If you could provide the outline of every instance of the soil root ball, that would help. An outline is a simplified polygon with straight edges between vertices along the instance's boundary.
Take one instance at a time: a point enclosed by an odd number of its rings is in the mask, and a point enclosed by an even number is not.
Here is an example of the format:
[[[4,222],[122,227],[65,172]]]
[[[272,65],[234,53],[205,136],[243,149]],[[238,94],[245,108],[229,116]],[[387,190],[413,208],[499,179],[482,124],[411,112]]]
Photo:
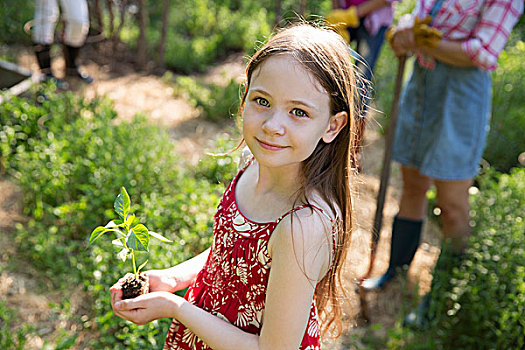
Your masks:
[[[123,294],[122,299],[131,299],[143,294],[147,294],[149,291],[149,280],[147,276],[142,273],[138,273],[138,279],[136,279],[134,274],[129,273],[124,276],[125,280],[122,285],[122,292]]]

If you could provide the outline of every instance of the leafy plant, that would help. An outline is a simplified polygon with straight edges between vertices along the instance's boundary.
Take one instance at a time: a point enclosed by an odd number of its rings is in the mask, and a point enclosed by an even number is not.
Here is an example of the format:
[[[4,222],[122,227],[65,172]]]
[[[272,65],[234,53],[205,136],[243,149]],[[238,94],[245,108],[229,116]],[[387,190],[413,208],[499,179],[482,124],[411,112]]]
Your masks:
[[[522,314],[525,309],[525,234],[525,168],[515,168],[508,174],[499,174],[491,171],[478,178],[481,190],[471,196],[471,216],[473,224],[473,232],[461,263],[448,271],[442,270],[434,272],[429,328],[420,332],[398,327],[392,330],[388,348],[393,349],[522,349],[525,345],[525,327]]]
[[[0,9],[0,43],[12,43],[29,45],[31,42],[31,37],[24,32],[24,24],[34,18],[35,1],[29,0],[3,0]]]
[[[89,245],[90,245],[107,232],[115,232],[119,238],[112,241],[113,244],[123,249],[118,253],[118,257],[124,262],[129,257],[131,257],[133,270],[136,280],[140,270],[147,264],[148,259],[137,268],[136,265],[135,251],[148,251],[149,241],[149,237],[151,236],[163,242],[168,243],[172,241],[157,233],[148,230],[146,226],[140,223],[134,214],[130,212],[131,200],[125,188],[122,187],[120,193],[117,197],[114,203],[115,212],[119,215],[119,219],[112,220],[105,226],[99,226],[94,229],[90,236]]]
[[[202,83],[198,80],[188,76],[181,76],[176,79],[176,93],[185,97],[192,105],[200,110],[200,116],[214,122],[223,122],[228,119],[232,119],[237,113],[240,100],[240,96],[239,83],[234,79],[230,79],[224,86],[212,83],[210,84]]]
[[[525,151],[525,139],[522,134],[525,127],[525,107],[522,101],[525,99],[525,84],[524,80],[525,70],[525,62],[523,58],[525,51],[525,42],[519,40],[513,45],[507,45],[506,49],[502,52],[498,60],[498,66],[493,75],[493,107],[490,131],[487,140],[487,145],[484,152],[484,157],[491,166],[502,172],[509,172],[511,168],[519,166],[519,155]]]
[[[14,325],[19,315],[17,315],[17,311],[8,307],[7,302],[3,297],[0,301],[0,348],[5,349],[21,350],[25,348],[25,344],[27,340],[27,334],[33,331],[32,327],[28,325],[24,325],[17,329]]]

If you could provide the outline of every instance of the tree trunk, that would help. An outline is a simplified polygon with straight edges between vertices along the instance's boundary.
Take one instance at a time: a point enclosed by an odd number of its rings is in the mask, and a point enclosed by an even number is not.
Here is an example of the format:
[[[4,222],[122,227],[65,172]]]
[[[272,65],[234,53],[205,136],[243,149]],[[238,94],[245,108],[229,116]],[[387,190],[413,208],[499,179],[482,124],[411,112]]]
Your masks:
[[[300,0],[299,9],[299,14],[302,18],[304,15],[306,10],[307,4],[307,0]]]
[[[139,8],[138,12],[139,26],[139,35],[137,45],[137,63],[139,68],[144,68],[146,64],[147,59],[146,55],[147,53],[146,30],[148,22],[147,7],[146,9],[145,0],[138,0],[138,4]]]
[[[101,5],[99,0],[94,0],[94,2],[92,6],[93,17],[94,21],[96,24],[97,29],[100,33],[104,33],[104,28],[103,24],[102,15]]]
[[[276,27],[280,26],[280,23],[282,19],[282,0],[276,0],[275,9],[275,21],[274,26]]]
[[[109,20],[109,33],[108,38],[113,38],[114,30],[114,16],[113,9],[112,0],[106,0],[107,8],[108,8]]]
[[[162,68],[165,66],[165,47],[167,34],[168,20],[169,18],[170,0],[164,0],[163,3],[162,25],[161,32],[161,36],[158,49],[157,65]]]
[[[120,34],[124,25],[125,21],[125,13],[127,2],[127,0],[121,0],[119,6],[119,24],[114,33],[112,39],[113,53],[119,52],[118,51],[118,47],[117,47],[120,40]]]

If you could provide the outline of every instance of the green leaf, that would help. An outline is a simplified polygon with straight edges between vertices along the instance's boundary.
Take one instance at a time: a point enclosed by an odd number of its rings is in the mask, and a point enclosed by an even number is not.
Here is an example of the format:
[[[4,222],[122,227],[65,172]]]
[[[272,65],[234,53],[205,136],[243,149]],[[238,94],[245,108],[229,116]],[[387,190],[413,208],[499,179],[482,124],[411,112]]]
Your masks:
[[[129,196],[125,188],[123,186],[120,193],[117,197],[114,203],[114,208],[117,214],[124,220],[127,216],[129,212],[130,208],[131,201]]]
[[[142,268],[148,263],[148,260],[145,261],[145,262],[138,267],[137,272],[138,274]]]
[[[115,228],[122,227],[123,225],[123,221],[119,219],[115,219],[117,220],[112,220],[107,223],[109,224],[106,224],[105,228]]]
[[[141,251],[148,251],[149,239],[149,233],[146,227],[142,224],[138,224],[131,229],[129,231],[126,243],[129,248],[134,250]]]
[[[100,237],[106,232],[108,231],[105,227],[99,226],[95,228],[91,234],[88,245],[89,246],[96,240]]]
[[[137,218],[136,216],[132,222],[129,227],[131,228],[141,223],[140,222],[140,221],[138,217]]]
[[[155,238],[165,243],[171,243],[172,241],[166,238],[158,233],[151,231],[149,231],[149,234]]]
[[[128,227],[132,227],[132,225],[135,219],[136,219],[134,214],[129,214],[126,219],[125,222],[126,226]]]

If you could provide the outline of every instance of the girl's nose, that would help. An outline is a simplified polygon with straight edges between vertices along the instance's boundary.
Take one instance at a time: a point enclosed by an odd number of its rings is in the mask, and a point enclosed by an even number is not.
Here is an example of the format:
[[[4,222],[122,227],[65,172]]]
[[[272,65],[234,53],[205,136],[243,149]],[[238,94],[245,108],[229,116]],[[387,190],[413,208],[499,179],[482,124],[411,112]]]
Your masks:
[[[274,113],[270,113],[263,123],[262,128],[263,131],[268,134],[273,135],[283,135],[285,131],[285,128],[283,124],[283,120],[282,116],[279,115],[279,112],[275,111]]]

